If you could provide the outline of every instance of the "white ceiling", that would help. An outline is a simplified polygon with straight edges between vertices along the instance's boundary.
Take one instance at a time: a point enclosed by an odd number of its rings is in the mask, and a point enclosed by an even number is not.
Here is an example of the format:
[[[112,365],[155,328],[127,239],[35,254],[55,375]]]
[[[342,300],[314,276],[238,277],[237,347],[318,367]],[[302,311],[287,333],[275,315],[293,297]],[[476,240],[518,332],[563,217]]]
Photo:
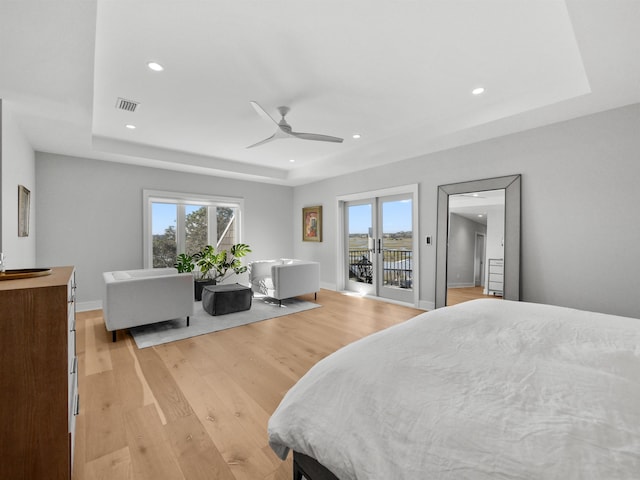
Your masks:
[[[0,0],[0,96],[21,126],[35,150],[198,173],[296,185],[634,103],[640,102],[640,0],[291,0],[122,0]],[[294,130],[344,137],[342,144],[291,139],[279,140],[251,149],[244,148],[271,135],[276,129],[249,106],[254,99],[276,119],[278,105],[291,107],[287,119]],[[118,96],[141,103],[134,113],[115,109]],[[157,74],[145,66],[151,60],[161,63],[166,70]],[[483,95],[473,97],[471,90],[479,85],[487,89]],[[125,129],[127,123],[136,124],[136,130]]]
[[[491,190],[452,195],[448,195],[449,207],[449,212],[459,215],[480,224],[487,225],[487,214],[493,207],[504,206],[505,202],[505,189]]]

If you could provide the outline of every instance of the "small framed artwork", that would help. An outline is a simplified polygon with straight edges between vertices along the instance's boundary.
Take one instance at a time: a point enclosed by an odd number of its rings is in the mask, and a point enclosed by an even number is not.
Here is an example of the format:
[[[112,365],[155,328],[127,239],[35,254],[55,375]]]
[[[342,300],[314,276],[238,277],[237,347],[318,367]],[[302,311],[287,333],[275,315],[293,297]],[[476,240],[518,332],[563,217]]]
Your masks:
[[[29,224],[30,202],[30,191],[25,187],[21,185],[18,185],[18,237],[27,237],[29,234]]]
[[[322,242],[322,206],[315,206],[313,207],[303,207],[303,241]]]

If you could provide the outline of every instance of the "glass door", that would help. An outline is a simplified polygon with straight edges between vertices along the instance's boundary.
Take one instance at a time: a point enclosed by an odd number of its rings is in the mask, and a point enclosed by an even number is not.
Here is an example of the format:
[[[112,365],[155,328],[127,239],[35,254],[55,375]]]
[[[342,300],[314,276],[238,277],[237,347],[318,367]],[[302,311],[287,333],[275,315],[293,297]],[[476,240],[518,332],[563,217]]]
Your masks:
[[[412,199],[410,195],[395,195],[397,196],[382,197],[378,199],[379,230],[378,235],[378,279],[379,277],[378,295],[387,298],[405,302],[413,302],[413,250]]]
[[[346,289],[368,295],[376,295],[376,291],[374,279],[376,272],[375,263],[375,239],[373,235],[374,229],[374,199],[360,202],[347,202],[345,210],[346,232],[345,246],[346,252]]]
[[[414,302],[413,281],[413,213],[412,196],[408,194],[373,198],[361,201],[349,202],[345,204],[346,235],[345,244],[347,264],[346,269],[346,289],[364,294],[378,296],[410,303]]]

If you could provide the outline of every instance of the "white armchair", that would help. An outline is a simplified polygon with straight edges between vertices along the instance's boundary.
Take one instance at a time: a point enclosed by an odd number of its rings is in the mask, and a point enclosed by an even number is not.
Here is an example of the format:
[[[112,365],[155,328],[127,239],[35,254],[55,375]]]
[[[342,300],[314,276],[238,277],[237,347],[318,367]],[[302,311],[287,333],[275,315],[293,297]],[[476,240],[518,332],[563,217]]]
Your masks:
[[[260,293],[272,298],[279,300],[280,304],[283,299],[294,297],[305,294],[314,293],[317,299],[317,293],[320,289],[320,264],[316,262],[290,259],[280,259],[276,260],[270,260],[254,261],[249,264],[249,278],[253,292]]]
[[[193,275],[189,273],[180,273],[174,268],[157,268],[124,271],[104,272],[103,276],[105,284],[103,303],[103,312],[106,329],[112,332],[113,341],[116,342],[116,330],[182,317],[186,317],[188,327],[189,316],[193,315],[194,303],[194,288]]]

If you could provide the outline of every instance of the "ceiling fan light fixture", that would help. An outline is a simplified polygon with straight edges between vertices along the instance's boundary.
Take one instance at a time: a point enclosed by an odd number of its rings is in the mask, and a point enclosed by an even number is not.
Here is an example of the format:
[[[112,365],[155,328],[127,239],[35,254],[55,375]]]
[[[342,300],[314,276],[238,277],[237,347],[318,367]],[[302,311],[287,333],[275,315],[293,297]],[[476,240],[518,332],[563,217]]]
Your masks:
[[[273,118],[254,100],[249,102],[259,115],[276,126],[276,131],[270,137],[248,146],[245,148],[253,148],[259,146],[277,139],[288,138],[296,138],[304,140],[310,140],[326,142],[343,143],[342,138],[327,135],[312,133],[306,133],[293,131],[291,125],[286,121],[285,117],[290,110],[288,106],[279,106],[278,110],[282,118],[279,122]]]
[[[152,61],[151,61],[147,63],[148,68],[154,71],[159,72],[163,71],[164,69],[164,67],[160,64],[156,62]]]

